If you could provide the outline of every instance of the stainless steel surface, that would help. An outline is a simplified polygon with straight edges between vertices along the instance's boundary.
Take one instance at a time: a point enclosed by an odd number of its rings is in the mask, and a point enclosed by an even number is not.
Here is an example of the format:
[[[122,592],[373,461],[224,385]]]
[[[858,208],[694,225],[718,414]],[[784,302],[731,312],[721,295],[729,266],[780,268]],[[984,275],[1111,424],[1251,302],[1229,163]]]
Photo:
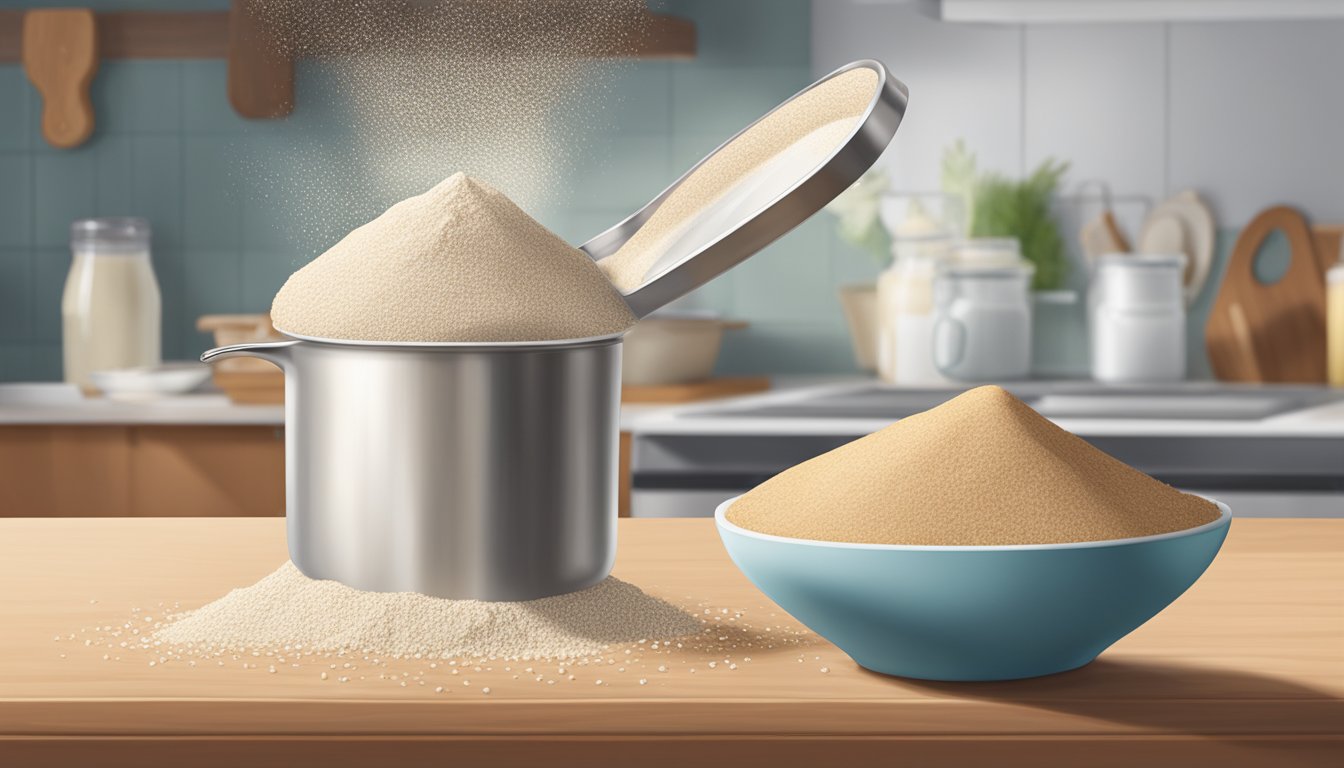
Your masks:
[[[491,600],[525,600],[586,588],[608,575],[615,556],[616,485],[621,339],[607,339],[522,346],[486,345],[377,345],[289,341],[229,346],[205,353],[204,361],[236,356],[260,357],[279,364],[286,372],[286,477],[288,542],[292,560],[305,574],[375,591],[412,591],[443,597]]]
[[[1074,384],[1015,382],[1004,386],[1040,413],[1050,418],[1222,420],[1256,420],[1344,398],[1344,394],[1320,387],[1236,388],[1232,387],[1168,386],[1109,388],[1088,383]],[[717,419],[748,418],[837,418],[894,420],[930,409],[962,393],[962,388],[896,388],[873,385],[827,395],[784,402],[745,399],[725,406],[705,407],[702,414],[688,411],[691,417]]]
[[[766,207],[724,231],[721,236],[673,264],[656,263],[640,286],[624,296],[634,315],[642,317],[697,288],[741,262],[809,218],[860,178],[875,162],[893,138],[905,112],[909,90],[878,61],[861,60],[839,68],[799,93],[793,99],[838,75],[860,67],[876,70],[879,80],[877,92],[853,135],[823,164]],[[750,129],[749,125],[696,165],[639,211],[580,247],[596,260],[613,254],[638,231],[676,188],[707,160]]]

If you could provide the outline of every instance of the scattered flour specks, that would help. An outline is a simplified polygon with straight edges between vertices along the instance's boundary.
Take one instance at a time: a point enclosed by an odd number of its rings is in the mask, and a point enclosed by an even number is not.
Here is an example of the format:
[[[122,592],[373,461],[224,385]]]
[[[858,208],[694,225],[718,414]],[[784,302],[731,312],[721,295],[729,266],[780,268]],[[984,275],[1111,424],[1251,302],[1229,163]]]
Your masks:
[[[409,657],[576,658],[594,654],[613,644],[634,643],[645,638],[672,639],[701,632],[703,624],[685,611],[612,576],[587,590],[525,602],[489,602],[435,598],[413,593],[381,593],[356,590],[334,581],[308,579],[290,562],[252,586],[237,589],[159,629],[153,638],[168,645],[237,650],[301,647],[311,651],[367,650],[379,655]]]

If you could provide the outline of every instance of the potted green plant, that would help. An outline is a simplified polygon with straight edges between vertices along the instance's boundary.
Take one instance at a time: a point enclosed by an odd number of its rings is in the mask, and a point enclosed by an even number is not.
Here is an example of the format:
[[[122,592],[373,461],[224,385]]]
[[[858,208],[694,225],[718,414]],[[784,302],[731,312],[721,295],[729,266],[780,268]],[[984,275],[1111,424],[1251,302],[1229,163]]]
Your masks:
[[[1025,179],[1015,180],[998,173],[977,173],[976,157],[959,140],[945,150],[942,168],[942,183],[945,192],[960,196],[965,202],[968,225],[967,237],[1014,237],[1019,240],[1023,256],[1035,265],[1033,291],[1053,291],[1061,288],[1067,275],[1068,264],[1062,239],[1051,208],[1055,191],[1070,165],[1048,157]]]

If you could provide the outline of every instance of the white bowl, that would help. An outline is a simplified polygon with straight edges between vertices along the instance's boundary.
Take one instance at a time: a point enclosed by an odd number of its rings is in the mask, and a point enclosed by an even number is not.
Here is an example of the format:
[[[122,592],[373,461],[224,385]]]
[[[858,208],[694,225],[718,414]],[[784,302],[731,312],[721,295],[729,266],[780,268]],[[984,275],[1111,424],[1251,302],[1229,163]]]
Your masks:
[[[711,378],[720,349],[724,330],[746,327],[743,323],[726,321],[713,314],[654,314],[642,320],[625,334],[622,362],[622,380],[625,385],[647,386],[680,384]]]
[[[186,393],[198,387],[210,377],[211,369],[202,363],[184,361],[137,368],[95,371],[90,374],[90,379],[95,387],[110,399],[146,399]]]

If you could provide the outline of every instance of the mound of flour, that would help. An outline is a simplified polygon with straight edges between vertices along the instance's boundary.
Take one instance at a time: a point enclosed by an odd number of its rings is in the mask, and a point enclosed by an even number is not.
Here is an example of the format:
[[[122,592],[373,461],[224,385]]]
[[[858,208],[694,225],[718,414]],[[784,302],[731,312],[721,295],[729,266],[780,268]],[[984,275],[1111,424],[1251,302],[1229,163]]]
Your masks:
[[[422,194],[399,202],[376,219],[356,229],[322,255],[292,275],[274,298],[271,315],[276,328],[296,335],[344,340],[413,342],[499,342],[556,340],[608,335],[626,330],[636,320],[600,268],[585,254],[561,240],[498,191],[460,172]]]
[[[488,602],[436,598],[414,593],[382,593],[357,590],[334,581],[309,579],[289,562],[254,585],[234,590],[217,600],[185,615],[156,632],[154,638],[172,647],[244,651],[302,647],[310,652],[360,650],[390,656],[529,658],[575,659],[597,653],[608,646],[692,635],[704,629],[700,621],[681,609],[612,576],[582,591],[524,602]]]

